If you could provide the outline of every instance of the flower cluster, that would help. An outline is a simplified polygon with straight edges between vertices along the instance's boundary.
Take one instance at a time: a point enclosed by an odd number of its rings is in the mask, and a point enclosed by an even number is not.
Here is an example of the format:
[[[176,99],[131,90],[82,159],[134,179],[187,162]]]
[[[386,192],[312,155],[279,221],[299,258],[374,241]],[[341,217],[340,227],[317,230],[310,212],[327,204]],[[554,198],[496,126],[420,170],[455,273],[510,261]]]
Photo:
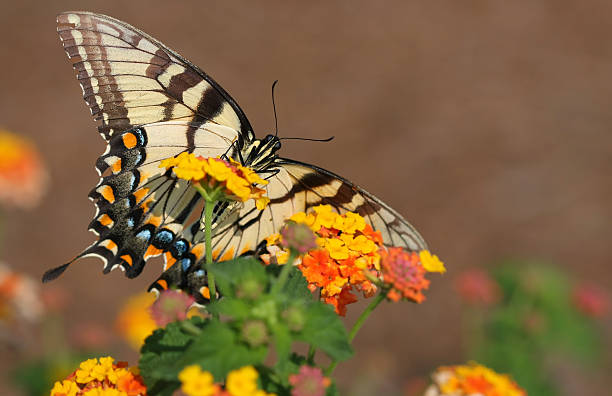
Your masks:
[[[326,389],[331,383],[330,379],[323,376],[322,369],[305,365],[299,368],[300,369],[298,374],[289,375],[289,381],[292,386],[291,396],[324,396],[326,392]]]
[[[208,190],[222,189],[225,200],[238,200],[244,202],[250,199],[255,199],[257,208],[261,210],[268,204],[269,198],[263,196],[265,190],[254,186],[255,184],[266,185],[267,181],[262,179],[251,169],[243,166],[237,162],[232,160],[227,161],[219,158],[209,158],[197,157],[192,153],[184,152],[175,157],[162,160],[159,166],[161,168],[171,169],[177,177],[200,185]]]
[[[458,276],[455,286],[460,296],[466,303],[473,304],[479,304],[485,306],[494,305],[501,297],[501,291],[499,286],[493,278],[485,271],[481,269],[468,269]]]
[[[421,263],[420,255],[415,252],[409,252],[401,248],[391,248],[387,250],[381,250],[382,262],[381,261],[383,282],[388,289],[387,296],[390,300],[397,302],[403,298],[419,303],[423,302],[425,298],[422,291],[428,289],[430,283],[429,280],[425,279],[426,269]]]
[[[147,390],[142,379],[138,374],[137,368],[128,368],[126,362],[119,362],[115,363],[113,357],[103,357],[98,359],[89,359],[81,363],[79,368],[69,375],[65,380],[55,382],[50,394],[52,396],[146,396]]]
[[[17,273],[5,264],[0,263],[0,321],[9,322],[22,319],[27,322],[31,322],[39,319],[43,312],[43,307],[41,303],[41,294],[37,283],[32,279],[23,274]]]
[[[22,137],[4,130],[0,130],[0,203],[25,208],[31,207],[38,203],[45,189],[47,182],[47,174],[43,166],[39,153],[29,141]]]
[[[610,302],[608,294],[601,289],[593,285],[583,284],[578,284],[572,292],[572,302],[578,310],[587,316],[594,318],[600,318],[605,316],[610,310]]]
[[[321,290],[321,297],[325,302],[334,306],[337,313],[343,317],[346,313],[346,305],[355,302],[358,298],[352,293],[354,289],[362,292],[365,297],[373,296],[377,289],[373,282],[367,278],[365,270],[378,271],[380,262],[379,250],[382,246],[382,236],[366,223],[364,218],[358,214],[350,212],[341,215],[333,211],[331,205],[321,205],[313,208],[313,212],[308,214],[301,212],[295,214],[287,220],[300,224],[306,224],[315,234],[317,248],[303,255],[298,266],[309,283],[309,287],[311,291]],[[280,264],[284,263],[288,255],[288,249],[281,250],[273,245],[283,244],[280,235],[276,234],[268,238],[269,249]]]
[[[188,396],[275,396],[274,394],[270,394],[258,388],[257,382],[259,375],[257,371],[251,366],[247,366],[230,372],[227,376],[224,387],[219,384],[214,382],[214,377],[210,372],[204,371],[197,365],[186,366],[178,375],[181,385],[181,390]]]
[[[468,365],[462,365],[443,367],[439,367],[432,376],[433,384],[425,391],[425,396],[451,395],[456,396],[470,395],[493,396],[526,396],[526,392],[515,383],[509,376],[500,374],[484,366],[471,361]]]

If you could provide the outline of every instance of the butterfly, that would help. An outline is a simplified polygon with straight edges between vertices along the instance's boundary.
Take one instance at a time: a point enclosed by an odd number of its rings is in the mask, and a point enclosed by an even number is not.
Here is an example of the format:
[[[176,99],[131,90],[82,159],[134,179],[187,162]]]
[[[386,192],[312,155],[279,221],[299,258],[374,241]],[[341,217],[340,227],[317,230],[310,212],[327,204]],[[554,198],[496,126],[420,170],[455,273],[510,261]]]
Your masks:
[[[57,16],[58,32],[64,48],[76,72],[85,101],[99,125],[98,130],[107,143],[106,150],[95,164],[101,180],[88,196],[95,202],[96,214],[88,227],[99,239],[70,262],[46,272],[42,281],[54,280],[75,260],[91,256],[99,257],[104,263],[103,273],[120,267],[128,278],[139,276],[149,258],[164,255],[164,271],[149,289],[159,291],[173,286],[195,294],[207,282],[199,264],[203,257],[202,198],[186,181],[159,167],[161,161],[187,151],[198,156],[231,158],[253,169],[270,183],[263,187],[271,201],[264,210],[258,210],[253,201],[218,204],[214,209],[212,232],[213,255],[220,261],[257,251],[265,237],[277,232],[289,216],[322,204],[330,205],[339,213],[350,211],[358,213],[376,230],[381,231],[385,245],[403,247],[415,251],[427,249],[423,238],[403,217],[376,197],[345,179],[320,167],[281,157],[277,153],[281,146],[279,138],[273,134],[258,140],[245,114],[231,96],[205,72],[154,38],[126,23],[108,16],[86,12],[66,12]]]

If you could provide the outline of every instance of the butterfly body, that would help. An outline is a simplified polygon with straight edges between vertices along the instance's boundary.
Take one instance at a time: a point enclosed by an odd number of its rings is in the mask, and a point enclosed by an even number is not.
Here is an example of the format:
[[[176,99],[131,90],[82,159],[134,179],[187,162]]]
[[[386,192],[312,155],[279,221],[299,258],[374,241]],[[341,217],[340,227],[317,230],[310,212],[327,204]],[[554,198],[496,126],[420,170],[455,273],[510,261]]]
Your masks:
[[[277,154],[281,146],[280,139],[273,134],[258,140],[246,116],[229,94],[202,70],[154,38],[122,21],[103,15],[84,12],[69,12],[58,15],[58,31],[65,50],[75,69],[87,104],[108,147],[95,164],[101,179],[90,195],[98,210],[89,227],[99,239],[74,260],[91,255],[102,259],[105,273],[119,267],[130,277],[139,276],[149,258],[162,255],[164,259],[164,272],[151,288],[162,289],[173,286],[194,291],[205,281],[200,263],[204,256],[202,216],[203,199],[187,181],[176,178],[171,171],[158,167],[161,161],[187,151],[197,156],[230,158],[252,168],[270,183],[262,187],[271,201],[264,210],[257,209],[253,201],[217,204],[213,217],[213,256],[220,261],[255,251],[266,237],[278,231],[288,217],[317,205],[328,204],[341,213],[352,211],[361,214],[374,229],[381,231],[385,244],[419,250],[427,248],[425,242],[415,229],[400,215],[377,198],[342,177],[316,166],[281,157]],[[47,272],[42,279],[47,281],[57,277],[68,267],[69,263]]]

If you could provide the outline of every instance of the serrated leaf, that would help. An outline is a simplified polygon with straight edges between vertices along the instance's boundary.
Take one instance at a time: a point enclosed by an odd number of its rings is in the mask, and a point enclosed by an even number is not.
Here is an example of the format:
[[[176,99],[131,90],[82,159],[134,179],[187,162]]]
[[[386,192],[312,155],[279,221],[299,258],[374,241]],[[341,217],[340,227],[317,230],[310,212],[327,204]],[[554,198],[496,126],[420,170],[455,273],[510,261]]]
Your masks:
[[[211,323],[203,329],[201,334],[193,342],[187,349],[180,359],[178,363],[181,367],[192,364],[198,364],[205,370],[211,372],[217,381],[223,381],[228,373],[231,371],[247,365],[256,365],[262,363],[268,353],[268,348],[264,346],[256,347],[250,347],[240,341],[236,330],[232,329],[228,324],[216,321]]]
[[[333,360],[341,361],[347,359],[352,356],[353,352],[352,348],[348,340],[348,335],[342,322],[331,306],[317,301],[307,306],[305,314],[306,320],[303,330],[296,337],[324,351]]]
[[[283,294],[287,296],[289,300],[294,301],[299,300],[303,300],[312,301],[313,298],[312,293],[308,288],[308,283],[301,272],[296,267],[290,274],[288,279],[283,289]]]

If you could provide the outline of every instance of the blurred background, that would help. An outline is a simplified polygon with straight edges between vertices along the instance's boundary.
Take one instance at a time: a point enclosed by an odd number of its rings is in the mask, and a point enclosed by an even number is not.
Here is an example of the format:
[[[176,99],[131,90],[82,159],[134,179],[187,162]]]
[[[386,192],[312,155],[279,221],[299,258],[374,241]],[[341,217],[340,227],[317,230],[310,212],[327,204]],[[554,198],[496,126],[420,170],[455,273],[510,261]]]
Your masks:
[[[338,368],[339,388],[349,395],[384,394],[417,395],[434,367],[479,359],[504,372],[536,362],[538,372],[559,389],[530,394],[605,394],[604,366],[612,364],[612,321],[607,302],[612,285],[609,244],[612,233],[612,110],[612,4],[604,0],[494,1],[327,1],[254,3],[247,1],[36,1],[4,2],[0,16],[0,127],[27,139],[40,153],[39,169],[22,196],[0,202],[0,261],[18,273],[32,277],[35,282],[24,294],[38,296],[47,319],[20,327],[18,339],[11,339],[12,327],[2,331],[0,395],[25,395],[8,378],[15,368],[57,352],[59,339],[75,348],[96,348],[135,365],[138,354],[118,338],[115,321],[127,298],[145,289],[161,270],[159,262],[151,262],[140,277],[130,280],[117,271],[103,277],[100,262],[88,258],[72,266],[60,279],[43,286],[37,284],[44,270],[66,262],[96,239],[87,229],[95,208],[86,196],[99,179],[92,165],[105,148],[81,96],[81,91],[55,31],[55,15],[64,10],[81,9],[112,15],[156,37],[213,76],[240,103],[260,138],[275,128],[269,88],[274,80],[279,79],[276,96],[280,136],[315,138],[337,137],[330,143],[285,141],[281,155],[313,163],[341,174],[384,200],[415,225],[447,266],[448,273],[434,277],[424,304],[384,304],[356,338],[356,357]],[[509,357],[513,348],[494,352],[487,345],[516,345],[499,330],[499,313],[516,303],[511,294],[530,294],[536,301],[553,300],[554,309],[531,301],[527,310],[538,318],[510,315],[504,326],[523,329],[512,336],[525,341],[535,333],[543,339],[546,361],[531,346],[522,358]],[[560,331],[582,320],[588,328],[569,330],[564,339],[576,347],[565,352],[547,331]],[[550,310],[562,309],[563,322],[548,321]],[[353,321],[361,308],[351,306],[347,321]],[[38,193],[45,193],[36,206],[28,205]],[[519,380],[528,374],[512,373]]]

